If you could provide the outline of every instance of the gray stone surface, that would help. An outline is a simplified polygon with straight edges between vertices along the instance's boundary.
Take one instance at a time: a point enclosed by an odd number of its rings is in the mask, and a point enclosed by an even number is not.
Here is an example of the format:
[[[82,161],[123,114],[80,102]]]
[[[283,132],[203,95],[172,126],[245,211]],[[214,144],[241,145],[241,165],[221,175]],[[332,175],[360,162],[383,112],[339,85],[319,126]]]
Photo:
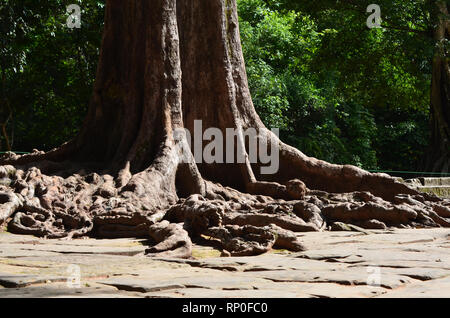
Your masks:
[[[291,291],[275,289],[253,290],[216,290],[196,288],[185,288],[187,289],[178,290],[167,293],[151,293],[145,294],[145,297],[150,298],[157,298],[161,297],[170,298],[308,298],[313,296],[303,293],[300,291]]]
[[[120,278],[114,278],[102,281],[99,281],[99,283],[115,287],[120,290],[141,292],[144,293],[159,291],[164,291],[172,289],[180,289],[185,287],[184,285],[167,282],[161,282],[155,281],[150,278],[145,279],[133,277],[122,277]]]
[[[35,275],[13,275],[0,272],[0,285],[7,288],[21,287],[25,287],[31,285],[46,283],[67,281],[67,277],[63,276],[59,276]]]
[[[82,286],[79,288],[70,288],[65,285],[67,284],[57,283],[49,284],[24,288],[6,288],[0,289],[0,298],[25,298],[29,297],[52,298],[130,298],[141,297],[141,295],[137,293],[122,292],[113,287],[107,286],[100,284],[92,283]]]
[[[446,177],[448,178],[442,177],[444,178],[419,178],[419,182],[420,181],[422,185],[427,186],[450,186],[450,178]]]
[[[82,239],[72,241],[39,239],[33,237],[0,233],[0,297],[187,297],[205,298],[214,297],[227,298],[248,297],[252,298],[309,297],[450,297],[450,229],[421,229],[417,230],[379,230],[366,233],[344,232],[299,233],[299,237],[307,248],[306,252],[292,253],[281,250],[254,257],[219,257],[221,252],[209,247],[194,246],[194,258],[189,260],[177,259],[153,259],[143,256],[146,240],[130,239],[104,240]],[[74,266],[79,269],[79,286],[70,285]]]
[[[359,267],[350,269],[331,271],[333,270],[325,271],[297,271],[293,270],[287,271],[272,271],[262,272],[255,274],[259,277],[276,282],[288,282],[335,283],[347,286],[368,285],[371,272],[367,270],[367,267]],[[379,283],[379,286],[388,289],[394,289],[408,283],[411,283],[411,279],[405,276],[391,273],[381,272]]]
[[[403,181],[407,184],[420,191],[434,194],[438,196],[446,198],[450,198],[450,178],[424,178],[410,179]]]
[[[378,297],[401,298],[418,298],[422,297],[431,298],[450,298],[450,277],[448,276],[441,279],[437,279],[425,282],[417,282],[413,284],[410,284],[400,289],[391,292],[387,294],[381,295]]]

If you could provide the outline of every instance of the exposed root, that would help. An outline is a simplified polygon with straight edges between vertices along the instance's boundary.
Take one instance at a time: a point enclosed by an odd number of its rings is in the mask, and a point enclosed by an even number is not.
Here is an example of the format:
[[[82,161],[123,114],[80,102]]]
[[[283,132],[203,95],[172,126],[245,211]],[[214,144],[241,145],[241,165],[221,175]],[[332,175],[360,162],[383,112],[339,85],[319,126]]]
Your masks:
[[[187,181],[183,185],[183,193],[198,193],[179,199],[176,194],[175,176],[180,172],[176,160],[168,166],[162,159],[146,170],[133,175],[126,166],[115,177],[107,174],[87,173],[83,171],[66,177],[43,174],[39,168],[32,167],[25,170],[11,166],[0,166],[0,224],[8,221],[8,229],[12,232],[50,238],[72,238],[88,235],[105,238],[134,237],[150,238],[154,243],[146,252],[149,257],[190,257],[192,250],[191,237],[208,236],[218,241],[225,254],[237,256],[262,254],[273,248],[282,248],[294,251],[305,250],[295,232],[320,231],[326,228],[337,230],[350,230],[357,227],[365,229],[385,229],[389,227],[450,227],[450,201],[418,193],[396,194],[391,201],[367,192],[331,193],[315,190],[308,190],[302,181],[293,179],[282,184],[274,182],[253,182],[250,186],[253,194],[245,193],[210,182],[204,182],[195,171],[184,170],[183,175],[195,177],[195,184],[191,190]],[[163,155],[172,153],[163,149]]]
[[[260,213],[256,210],[252,212],[242,213],[231,213],[225,216],[224,224],[247,225],[245,224],[252,225],[257,227],[261,227],[273,224],[287,230],[294,232],[305,232],[318,231],[319,229],[314,224],[310,224],[306,223],[303,219],[299,218],[294,215],[284,214],[285,213],[271,214]]]
[[[251,182],[247,184],[247,191],[252,194],[256,194],[268,196],[274,198],[279,198],[289,200],[300,200],[304,198],[307,192],[306,185],[301,181],[297,179],[292,179],[294,180],[290,180],[284,185],[274,182],[269,182],[261,181]]]
[[[222,248],[233,256],[247,256],[258,255],[270,251],[272,247],[291,250],[292,251],[304,251],[305,249],[296,235],[292,232],[281,228],[272,224],[268,226],[260,227],[249,225],[237,226],[239,225],[227,225],[220,227],[214,227],[207,230],[205,234],[220,240],[222,244]]]
[[[0,225],[4,222],[21,206],[22,202],[21,203],[22,199],[21,196],[20,196],[8,191],[3,192],[0,192]],[[1,191],[1,187],[0,190]]]
[[[31,215],[20,212],[15,214],[13,219],[8,226],[8,230],[14,233],[33,235],[41,237],[54,238],[71,238],[82,237],[91,231],[93,226],[91,221],[87,217],[73,218],[65,218],[70,220],[74,229],[67,231],[64,227],[64,219],[57,219],[52,215],[45,219],[41,214],[31,214]]]
[[[191,257],[192,251],[192,243],[187,231],[183,229],[182,225],[168,222],[169,221],[163,221],[149,227],[149,236],[157,242],[157,244],[146,250],[147,256],[170,257],[187,258]]]
[[[47,152],[41,151],[34,149],[30,154],[20,155],[16,154],[13,152],[8,152],[0,157],[0,165],[4,166],[8,165],[21,166],[26,169],[32,166],[44,165],[58,165],[62,162],[66,160],[70,155],[76,152],[76,146],[74,141],[70,141],[65,143],[59,147]]]
[[[306,250],[306,249],[301,242],[298,236],[294,233],[292,231],[286,230],[280,227],[276,226],[272,224],[272,225],[269,226],[270,230],[274,232],[276,235],[276,240],[274,246],[274,248],[285,249],[296,252],[298,251],[302,251]]]
[[[270,250],[276,242],[276,235],[274,231],[271,231],[269,227],[265,228],[256,227],[249,225],[242,226],[232,225],[227,225],[220,227],[214,227],[207,230],[206,234],[218,239],[222,242],[223,248],[224,250],[229,251],[232,256],[249,256],[262,254]]]

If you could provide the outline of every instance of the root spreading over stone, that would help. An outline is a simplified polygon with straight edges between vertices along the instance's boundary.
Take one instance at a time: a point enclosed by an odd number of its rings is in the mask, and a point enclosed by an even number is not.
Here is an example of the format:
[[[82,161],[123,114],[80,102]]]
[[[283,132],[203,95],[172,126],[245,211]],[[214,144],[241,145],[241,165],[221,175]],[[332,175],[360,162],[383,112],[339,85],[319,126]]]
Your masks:
[[[139,173],[133,176],[124,184],[120,176],[114,178],[110,175],[93,173],[84,174],[80,173],[64,177],[60,174],[44,174],[36,166],[26,168],[15,168],[11,165],[0,166],[0,223],[6,224],[9,231],[20,234],[28,234],[50,238],[74,238],[84,236],[92,236],[104,238],[133,237],[148,237],[154,244],[147,250],[148,256],[190,258],[192,249],[191,237],[206,236],[219,242],[225,255],[244,256],[264,253],[275,247],[296,251],[305,250],[295,232],[334,230],[346,230],[351,225],[366,229],[386,229],[390,227],[450,227],[450,201],[423,194],[396,194],[391,202],[367,192],[332,193],[302,189],[301,199],[274,198],[267,196],[244,193],[208,181],[204,181],[205,191],[179,199],[171,190],[176,184],[167,185],[167,191],[160,191],[159,187],[164,184],[163,179],[148,178]],[[146,172],[149,177],[157,172],[151,169]],[[300,180],[290,182],[298,187]]]

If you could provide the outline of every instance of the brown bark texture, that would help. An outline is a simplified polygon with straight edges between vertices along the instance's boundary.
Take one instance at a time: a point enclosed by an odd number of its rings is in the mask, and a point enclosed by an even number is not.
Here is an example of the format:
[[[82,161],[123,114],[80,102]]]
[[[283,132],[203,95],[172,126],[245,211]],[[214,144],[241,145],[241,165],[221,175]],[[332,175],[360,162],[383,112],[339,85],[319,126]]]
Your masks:
[[[425,159],[425,169],[435,172],[450,173],[450,51],[450,14],[450,3],[447,1],[438,0],[434,2],[434,10],[432,15],[435,22],[435,26],[433,34],[434,41],[436,44],[434,57],[432,63],[432,77],[430,109],[431,109],[431,139],[430,148]]]
[[[192,240],[211,243],[223,249],[225,255],[255,255],[277,247],[301,252],[304,248],[296,232],[329,230],[342,222],[368,229],[386,229],[390,227],[423,227],[450,226],[450,202],[431,195],[420,193],[384,174],[372,174],[353,166],[331,164],[305,155],[300,151],[281,142],[276,135],[265,127],[256,113],[250,96],[240,41],[236,0],[129,0],[107,0],[105,26],[97,76],[90,107],[81,132],[75,139],[51,151],[19,156],[11,153],[0,159],[0,220],[11,232],[54,238],[74,238],[88,235],[101,238],[140,237],[148,238],[150,243],[147,255],[153,257],[191,257]],[[236,163],[200,163],[194,160],[186,135],[177,133],[181,127],[194,132],[196,120],[202,120],[202,130],[215,126],[225,134],[227,127],[242,132],[251,128],[257,130],[257,138],[279,151],[279,170],[272,174],[262,174],[260,169],[265,163],[249,161],[249,141],[238,132],[234,150],[245,159]]]

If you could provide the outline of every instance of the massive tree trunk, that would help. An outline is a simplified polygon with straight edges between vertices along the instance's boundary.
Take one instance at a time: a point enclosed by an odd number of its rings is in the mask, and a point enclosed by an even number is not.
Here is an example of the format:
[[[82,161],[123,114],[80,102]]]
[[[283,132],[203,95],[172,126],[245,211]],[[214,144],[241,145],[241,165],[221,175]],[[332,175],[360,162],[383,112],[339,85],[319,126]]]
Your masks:
[[[332,227],[339,228],[339,221],[368,228],[381,229],[392,226],[450,226],[450,202],[415,191],[384,174],[372,174],[352,166],[334,165],[306,156],[298,150],[282,143],[277,136],[265,127],[254,110],[248,87],[240,40],[236,4],[236,0],[133,0],[107,0],[105,27],[98,71],[91,104],[81,133],[72,141],[53,151],[22,156],[12,154],[0,160],[0,177],[6,185],[0,187],[0,223],[6,222],[10,231],[56,238],[89,235],[100,237],[143,236],[154,240],[147,255],[189,257],[191,252],[191,238],[210,237],[232,255],[252,255],[264,252],[275,246],[297,251],[304,248],[294,232],[323,230]],[[224,133],[230,128],[238,132],[233,149],[225,148],[224,158],[233,150],[232,163],[200,163],[190,151],[188,136],[181,129],[194,133],[198,119],[202,121],[202,132],[213,127]],[[274,151],[279,150],[279,169],[271,174],[262,174],[263,162],[251,160],[250,141],[243,136],[250,129],[256,129],[256,139]],[[199,141],[194,137],[194,147]]]
[[[436,172],[441,172],[446,173],[450,172],[450,65],[449,61],[450,57],[449,52],[450,30],[449,13],[450,5],[443,1],[437,0],[435,4],[433,15],[436,22],[434,33],[434,39],[436,44],[435,53],[432,64],[431,108],[431,139],[430,150],[426,158],[426,169]]]

